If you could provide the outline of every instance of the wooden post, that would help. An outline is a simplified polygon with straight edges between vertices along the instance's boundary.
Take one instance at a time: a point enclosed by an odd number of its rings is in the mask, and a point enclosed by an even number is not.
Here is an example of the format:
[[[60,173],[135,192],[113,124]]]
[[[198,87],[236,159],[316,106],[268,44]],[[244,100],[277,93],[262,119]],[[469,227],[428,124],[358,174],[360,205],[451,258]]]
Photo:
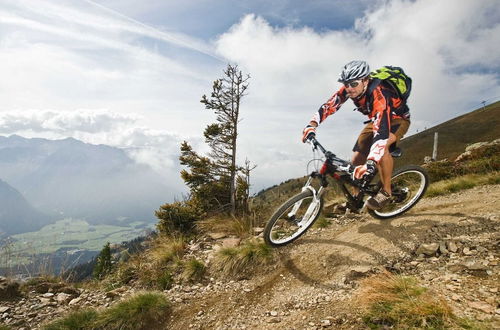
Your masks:
[[[438,140],[438,132],[435,132],[434,137],[434,143],[432,156],[432,160],[435,161],[437,160],[437,156]]]

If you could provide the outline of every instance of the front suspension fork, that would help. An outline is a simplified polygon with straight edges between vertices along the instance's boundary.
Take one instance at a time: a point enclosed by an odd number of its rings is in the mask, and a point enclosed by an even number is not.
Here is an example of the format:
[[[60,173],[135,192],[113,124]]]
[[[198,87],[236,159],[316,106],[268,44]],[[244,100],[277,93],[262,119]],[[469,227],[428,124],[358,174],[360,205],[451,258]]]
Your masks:
[[[313,196],[313,200],[309,206],[304,216],[304,218],[308,218],[314,210],[317,204],[320,203],[321,197],[325,191],[324,186],[321,186],[316,192],[316,190],[311,184],[313,177],[314,176],[310,176],[305,184],[302,189],[302,192],[309,190],[312,192]],[[294,217],[301,205],[303,200],[299,200],[301,201],[296,202],[293,207],[291,211],[288,213],[288,217],[290,218]]]

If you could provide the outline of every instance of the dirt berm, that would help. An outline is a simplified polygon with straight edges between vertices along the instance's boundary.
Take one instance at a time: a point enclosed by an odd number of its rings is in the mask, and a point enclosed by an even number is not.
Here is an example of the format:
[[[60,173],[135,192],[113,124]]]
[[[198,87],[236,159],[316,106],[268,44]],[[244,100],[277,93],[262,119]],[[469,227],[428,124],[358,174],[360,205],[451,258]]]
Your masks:
[[[384,270],[417,277],[423,285],[433,290],[450,304],[455,314],[481,320],[487,320],[495,327],[500,328],[499,289],[500,236],[498,232],[499,215],[500,185],[479,187],[445,196],[424,199],[407,214],[392,220],[375,220],[367,214],[337,217],[332,219],[332,225],[323,229],[313,229],[292,245],[277,250],[276,262],[259,273],[250,275],[241,274],[241,279],[230,282],[214,279],[206,286],[177,286],[168,293],[175,302],[171,320],[167,323],[169,329],[315,329],[326,328],[345,329],[349,328],[360,329],[366,328],[361,319],[362,312],[357,302],[360,279]],[[436,252],[419,250],[423,244],[437,243],[439,247]]]

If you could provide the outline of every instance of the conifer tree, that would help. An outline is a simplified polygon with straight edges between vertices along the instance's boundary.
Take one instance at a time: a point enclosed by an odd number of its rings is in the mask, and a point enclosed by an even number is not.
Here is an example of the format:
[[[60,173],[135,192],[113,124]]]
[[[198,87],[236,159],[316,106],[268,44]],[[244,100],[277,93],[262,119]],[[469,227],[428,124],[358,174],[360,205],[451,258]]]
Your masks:
[[[213,162],[214,175],[220,179],[223,184],[227,181],[229,188],[229,199],[231,214],[234,214],[236,209],[236,182],[237,174],[239,169],[236,164],[236,160],[238,129],[240,110],[240,103],[248,87],[248,82],[249,76],[244,76],[236,65],[228,65],[224,73],[224,77],[215,81],[213,85],[213,90],[209,98],[204,94],[201,100],[207,110],[212,110],[216,115],[216,122],[207,126],[204,132],[205,140],[209,144],[211,151],[209,155]]]
[[[98,279],[102,278],[111,271],[111,254],[110,243],[108,242],[103,248],[100,253],[97,259],[97,262],[94,268],[93,272],[93,276]]]

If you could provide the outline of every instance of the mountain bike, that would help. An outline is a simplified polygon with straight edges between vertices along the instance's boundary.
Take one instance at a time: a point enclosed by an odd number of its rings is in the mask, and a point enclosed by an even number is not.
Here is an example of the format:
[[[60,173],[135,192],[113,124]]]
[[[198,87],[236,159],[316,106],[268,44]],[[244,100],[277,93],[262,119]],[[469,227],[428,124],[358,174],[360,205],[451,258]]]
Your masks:
[[[318,148],[323,154],[325,159],[319,171],[313,171],[299,194],[292,197],[278,208],[265,226],[264,237],[266,243],[276,247],[285,245],[297,239],[307,231],[319,217],[324,204],[323,195],[329,184],[327,177],[331,175],[347,199],[347,207],[354,212],[361,212],[366,208],[365,203],[368,198],[377,194],[382,186],[380,181],[373,183],[377,170],[367,173],[362,179],[353,179],[353,172],[355,167],[349,162],[339,158],[333,153],[326,150],[314,137],[309,140],[315,153]],[[420,166],[408,165],[395,170],[391,178],[392,197],[388,204],[381,209],[377,210],[368,209],[368,213],[376,219],[389,219],[400,215],[412,208],[424,195],[429,183],[428,173]],[[396,158],[402,154],[399,148],[390,153]],[[317,190],[313,185],[313,181],[318,178],[320,184]]]

